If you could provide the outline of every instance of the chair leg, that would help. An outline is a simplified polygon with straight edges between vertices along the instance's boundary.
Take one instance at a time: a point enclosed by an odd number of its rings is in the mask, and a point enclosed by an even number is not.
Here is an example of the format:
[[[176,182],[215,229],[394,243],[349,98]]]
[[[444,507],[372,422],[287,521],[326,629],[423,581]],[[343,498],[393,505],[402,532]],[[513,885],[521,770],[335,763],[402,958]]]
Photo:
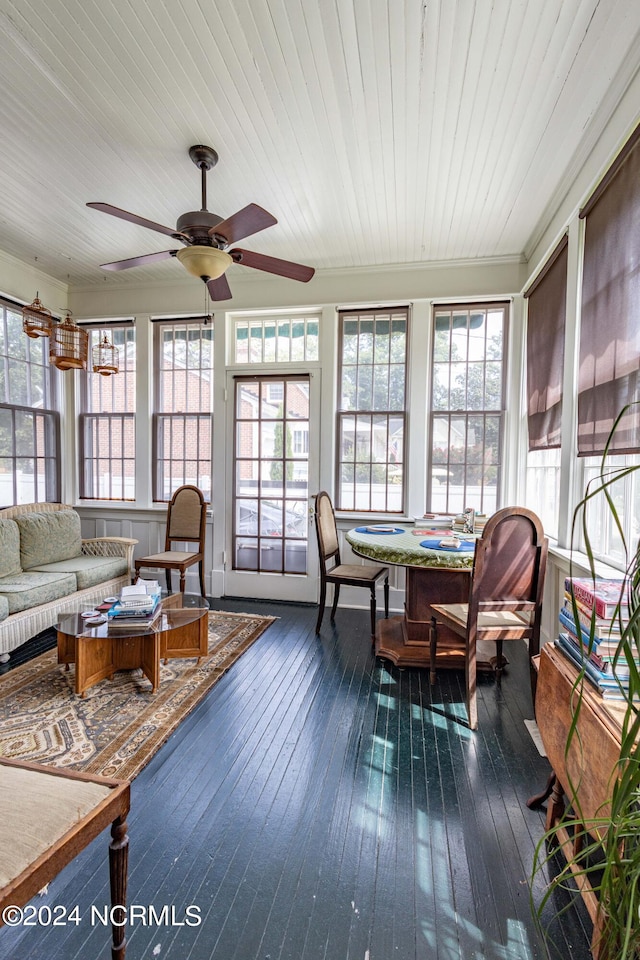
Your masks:
[[[387,576],[384,582],[384,600],[385,618],[388,619],[389,617],[389,581]]]
[[[503,640],[496,640],[496,647],[495,670],[496,681],[500,682],[505,661],[503,657]]]
[[[201,592],[201,596],[206,597],[204,576],[203,563],[201,560],[199,563],[199,572]]]
[[[475,731],[478,727],[477,704],[477,670],[476,639],[474,635],[467,638],[467,654],[465,660],[465,670],[466,692],[467,708],[469,728]]]
[[[181,594],[185,594],[186,582],[186,571],[181,569],[180,574],[179,589]]]
[[[321,624],[323,617],[326,598],[326,581],[321,580],[319,604],[319,609],[315,632],[317,636],[320,632]]]
[[[166,577],[166,582],[167,590],[168,594],[171,594],[171,572],[168,568],[165,573]]]
[[[331,611],[330,619],[333,621],[335,618],[335,614],[337,609],[340,591],[340,584],[334,582],[334,596]]]
[[[436,681],[436,663],[437,641],[437,622],[435,617],[431,617],[430,634],[430,682],[433,686]]]
[[[371,635],[373,639],[375,637],[376,627],[376,601],[375,584],[372,584],[370,594],[370,604],[371,626]]]

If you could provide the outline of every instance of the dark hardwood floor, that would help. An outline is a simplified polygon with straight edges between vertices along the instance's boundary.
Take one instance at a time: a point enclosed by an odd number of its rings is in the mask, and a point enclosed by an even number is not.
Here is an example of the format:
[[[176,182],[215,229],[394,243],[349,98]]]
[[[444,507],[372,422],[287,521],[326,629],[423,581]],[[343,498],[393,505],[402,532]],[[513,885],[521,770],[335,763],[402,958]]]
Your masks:
[[[213,608],[274,614],[279,618],[215,686],[131,785],[129,905],[174,908],[176,924],[134,922],[129,926],[127,960],[413,960],[529,960],[543,957],[589,959],[590,924],[581,906],[570,906],[558,922],[552,913],[568,906],[568,898],[552,905],[549,954],[532,918],[530,896],[539,901],[546,877],[530,882],[534,848],[544,829],[544,810],[529,811],[525,800],[543,786],[550,768],[539,755],[522,721],[532,716],[525,648],[511,649],[511,664],[498,687],[491,677],[479,680],[479,730],[473,734],[457,719],[464,715],[460,674],[443,671],[432,693],[425,670],[396,668],[372,656],[366,611],[338,610],[335,630],[326,615],[320,639],[313,634],[317,607],[216,599]],[[0,960],[108,960],[110,930],[90,921],[91,907],[108,905],[107,836],[105,832],[53,881],[36,905],[79,905],[80,924],[64,927],[0,928]],[[199,909],[200,926],[179,925],[190,905]]]

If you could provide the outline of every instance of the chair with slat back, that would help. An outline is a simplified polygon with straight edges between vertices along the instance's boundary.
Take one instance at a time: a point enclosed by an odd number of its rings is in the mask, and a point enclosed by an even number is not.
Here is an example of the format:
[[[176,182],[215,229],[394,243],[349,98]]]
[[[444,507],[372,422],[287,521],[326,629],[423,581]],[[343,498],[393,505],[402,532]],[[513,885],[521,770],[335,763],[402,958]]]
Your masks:
[[[542,600],[548,545],[540,520],[532,511],[518,507],[506,507],[490,517],[476,546],[468,603],[431,604],[433,613],[430,630],[430,677],[432,685],[436,682],[438,626],[444,625],[460,637],[464,645],[467,714],[470,728],[477,729],[476,676],[477,641],[486,640],[496,642],[496,656],[492,659],[498,681],[506,662],[503,656],[503,642],[513,640],[526,640],[528,644],[532,689],[535,695],[535,675],[530,659],[539,652]]]
[[[334,620],[339,598],[340,586],[344,585],[369,588],[370,593],[371,636],[375,637],[376,611],[376,587],[379,581],[383,580],[384,592],[385,618],[389,616],[389,572],[387,567],[368,564],[341,564],[338,535],[334,511],[328,492],[322,491],[316,495],[315,520],[320,563],[320,607],[315,632],[319,635],[325,607],[327,583],[334,585],[334,593],[330,619]]]
[[[167,589],[171,594],[171,570],[178,570],[180,575],[180,592],[185,593],[186,570],[198,562],[201,595],[206,597],[203,565],[204,561],[206,518],[206,504],[201,490],[193,485],[183,485],[177,489],[168,505],[165,541],[165,550],[160,553],[136,559],[134,563],[136,579],[142,567],[165,569]],[[197,543],[197,551],[185,551],[173,549],[175,543]]]

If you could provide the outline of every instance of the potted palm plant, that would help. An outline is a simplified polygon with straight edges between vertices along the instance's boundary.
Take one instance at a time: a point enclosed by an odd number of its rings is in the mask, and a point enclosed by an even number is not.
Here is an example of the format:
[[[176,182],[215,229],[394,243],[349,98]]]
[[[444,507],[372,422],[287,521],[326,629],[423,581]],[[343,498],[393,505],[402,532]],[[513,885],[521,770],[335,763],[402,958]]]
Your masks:
[[[620,683],[620,695],[623,711],[619,757],[610,782],[610,795],[595,818],[584,819],[580,807],[578,783],[563,783],[568,801],[563,818],[544,834],[537,847],[534,859],[534,872],[556,870],[541,901],[532,906],[539,923],[559,888],[576,892],[575,880],[587,882],[598,900],[602,932],[597,948],[599,960],[638,960],[640,954],[640,542],[633,545],[627,543],[616,504],[616,485],[640,469],[640,463],[620,468],[609,468],[607,461],[611,440],[621,419],[634,404],[629,404],[619,414],[602,457],[599,475],[589,484],[573,518],[572,543],[581,529],[591,576],[596,580],[596,566],[587,520],[589,505],[597,498],[604,498],[624,548],[626,560],[624,584],[611,622],[618,640],[612,667],[620,665],[629,676],[628,683]],[[558,833],[575,828],[576,820],[584,829],[582,847],[562,866],[557,855]],[[586,680],[586,661],[576,679],[572,698],[573,720],[569,728],[565,752],[567,756],[573,740],[579,737],[577,725],[583,702],[582,693]],[[596,646],[595,612],[591,619],[586,655]],[[580,637],[579,609],[574,599],[571,611]]]

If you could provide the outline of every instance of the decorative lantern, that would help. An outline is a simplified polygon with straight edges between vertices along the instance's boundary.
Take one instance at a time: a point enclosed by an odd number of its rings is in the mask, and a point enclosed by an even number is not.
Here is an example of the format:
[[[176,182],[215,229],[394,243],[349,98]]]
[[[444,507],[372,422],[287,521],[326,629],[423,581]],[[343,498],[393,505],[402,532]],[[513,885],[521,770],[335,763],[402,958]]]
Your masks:
[[[92,371],[106,377],[119,372],[119,353],[118,348],[111,343],[106,334],[103,339],[92,348]]]
[[[87,370],[89,338],[87,331],[73,322],[70,312],[61,323],[53,325],[51,329],[49,359],[50,363],[61,370],[78,369]]]
[[[36,297],[30,305],[23,307],[22,313],[23,321],[23,330],[29,337],[34,339],[43,336],[49,336],[52,328],[53,322],[51,311],[45,308],[36,294]]]

